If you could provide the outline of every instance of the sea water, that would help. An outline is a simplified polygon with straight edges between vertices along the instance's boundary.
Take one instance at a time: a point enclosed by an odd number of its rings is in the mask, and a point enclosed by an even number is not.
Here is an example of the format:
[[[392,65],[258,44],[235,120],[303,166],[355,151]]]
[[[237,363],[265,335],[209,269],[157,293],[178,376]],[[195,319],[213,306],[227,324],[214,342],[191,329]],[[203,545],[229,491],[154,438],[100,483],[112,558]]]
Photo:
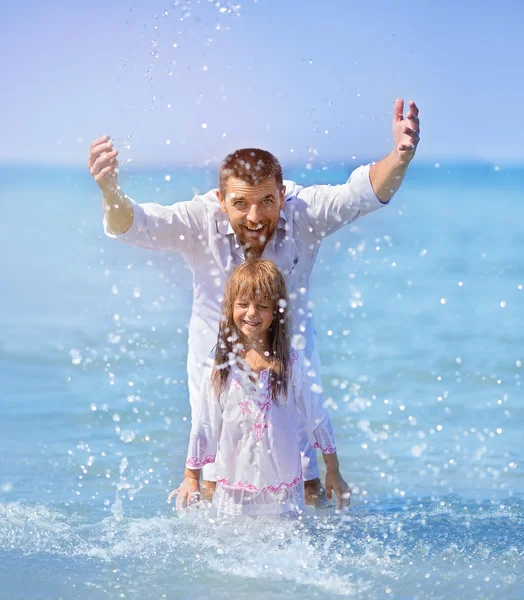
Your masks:
[[[103,236],[101,198],[87,171],[30,166],[0,168],[0,599],[193,598],[411,598],[515,599],[524,597],[524,447],[523,442],[524,170],[506,165],[443,164],[413,165],[400,192],[387,207],[354,223],[324,241],[313,275],[311,293],[323,364],[324,400],[334,424],[342,472],[353,489],[352,508],[338,515],[333,506],[309,508],[299,522],[252,521],[228,526],[210,523],[204,508],[177,517],[166,500],[169,492],[181,482],[190,418],[185,367],[192,274],[179,256],[128,247]],[[122,172],[122,185],[138,202],[174,203],[216,186],[215,170],[160,168]],[[302,183],[343,182],[352,168],[347,166],[312,169],[288,168],[285,176]]]

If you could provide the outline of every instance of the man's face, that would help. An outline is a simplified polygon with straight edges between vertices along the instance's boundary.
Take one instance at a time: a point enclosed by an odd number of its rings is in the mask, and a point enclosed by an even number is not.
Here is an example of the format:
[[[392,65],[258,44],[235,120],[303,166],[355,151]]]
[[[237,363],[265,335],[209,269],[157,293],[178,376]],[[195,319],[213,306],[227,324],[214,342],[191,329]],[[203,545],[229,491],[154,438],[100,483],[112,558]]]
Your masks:
[[[279,187],[272,176],[258,185],[250,185],[238,178],[230,177],[227,182],[225,197],[219,190],[217,194],[223,212],[227,214],[232,227],[239,241],[244,247],[252,250],[256,255],[260,256],[267,242],[277,227],[280,213],[284,206],[285,192],[285,186]]]

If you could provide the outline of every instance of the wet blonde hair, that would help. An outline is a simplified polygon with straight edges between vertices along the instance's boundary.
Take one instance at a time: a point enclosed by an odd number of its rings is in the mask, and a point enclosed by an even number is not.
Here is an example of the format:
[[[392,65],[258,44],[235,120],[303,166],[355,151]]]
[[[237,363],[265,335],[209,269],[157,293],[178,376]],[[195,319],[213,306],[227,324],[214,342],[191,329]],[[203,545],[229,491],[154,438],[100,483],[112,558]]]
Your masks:
[[[231,366],[242,361],[239,355],[241,336],[233,320],[234,304],[240,296],[250,300],[261,299],[273,303],[273,321],[269,329],[270,365],[269,387],[272,400],[276,404],[279,394],[287,396],[290,367],[290,340],[288,318],[288,297],[284,279],[277,267],[270,261],[262,259],[252,259],[235,268],[226,283],[217,343],[215,351],[215,364],[211,382],[217,396],[223,393],[226,389]]]

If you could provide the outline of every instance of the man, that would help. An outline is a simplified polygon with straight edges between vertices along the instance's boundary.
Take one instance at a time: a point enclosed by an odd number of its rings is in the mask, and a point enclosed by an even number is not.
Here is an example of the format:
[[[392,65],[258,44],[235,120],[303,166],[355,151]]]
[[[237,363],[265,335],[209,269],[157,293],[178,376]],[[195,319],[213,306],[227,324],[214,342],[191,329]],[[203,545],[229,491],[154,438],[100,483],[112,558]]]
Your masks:
[[[303,187],[291,182],[283,182],[280,164],[269,152],[256,149],[243,149],[228,155],[219,168],[219,189],[168,207],[155,204],[138,204],[124,194],[118,186],[117,171],[117,153],[107,135],[91,143],[88,162],[89,170],[102,191],[104,207],[104,226],[107,235],[138,246],[154,249],[180,252],[191,267],[193,274],[193,305],[189,328],[188,379],[192,412],[196,407],[202,366],[216,343],[223,290],[229,271],[250,256],[264,257],[274,262],[284,274],[292,305],[294,344],[304,349],[311,364],[310,374],[320,384],[320,364],[312,317],[308,304],[309,276],[323,238],[358,218],[387,204],[401,184],[419,141],[418,106],[411,100],[405,119],[403,99],[397,99],[394,106],[393,129],[394,150],[378,163],[357,168],[344,185]],[[303,435],[302,446],[306,501],[312,501],[320,495],[320,482],[315,453]],[[204,466],[203,492],[209,495],[214,491],[214,464]]]

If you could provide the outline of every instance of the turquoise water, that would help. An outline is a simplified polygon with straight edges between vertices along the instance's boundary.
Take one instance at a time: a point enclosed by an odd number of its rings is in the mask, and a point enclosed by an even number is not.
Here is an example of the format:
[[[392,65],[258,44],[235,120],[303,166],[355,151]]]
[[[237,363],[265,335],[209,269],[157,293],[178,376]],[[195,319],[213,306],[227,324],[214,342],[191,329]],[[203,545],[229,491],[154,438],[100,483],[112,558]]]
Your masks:
[[[439,167],[415,165],[393,203],[325,241],[315,269],[311,289],[323,362],[324,396],[335,426],[342,469],[354,492],[353,507],[341,516],[333,508],[309,509],[302,523],[239,523],[236,528],[213,527],[200,511],[178,519],[166,502],[167,493],[180,482],[190,419],[184,366],[192,277],[180,257],[140,250],[103,238],[101,200],[87,172],[54,168],[4,167],[0,170],[0,262],[2,277],[0,309],[0,598],[214,598],[413,598],[514,599],[524,596],[523,362],[524,256],[524,170],[505,166],[443,164]],[[215,171],[166,169],[123,173],[124,188],[139,201],[174,202],[214,186]],[[301,182],[343,181],[347,172],[339,167],[323,171],[287,170],[286,176]]]

